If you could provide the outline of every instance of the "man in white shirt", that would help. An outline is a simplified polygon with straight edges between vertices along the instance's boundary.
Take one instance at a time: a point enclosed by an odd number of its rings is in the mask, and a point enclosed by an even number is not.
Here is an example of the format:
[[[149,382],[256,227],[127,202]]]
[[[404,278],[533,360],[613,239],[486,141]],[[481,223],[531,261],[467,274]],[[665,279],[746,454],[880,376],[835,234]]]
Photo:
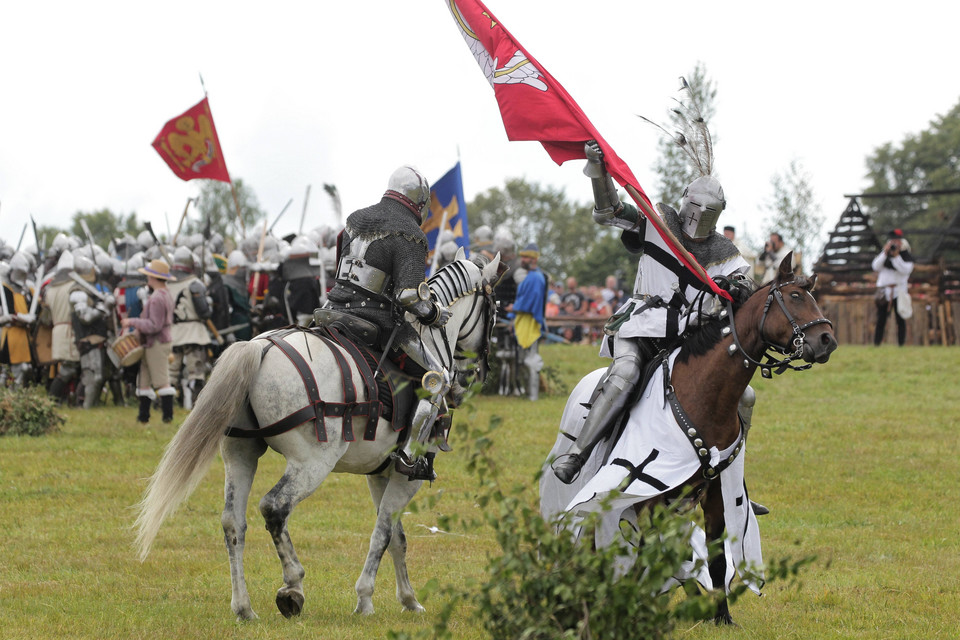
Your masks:
[[[908,295],[908,278],[914,267],[914,260],[910,252],[910,247],[901,229],[895,229],[889,232],[887,242],[881,251],[872,261],[872,269],[877,273],[877,321],[873,343],[878,346],[882,343],[887,319],[891,309],[894,311],[897,325],[897,339],[900,346],[905,345],[906,335],[906,322],[897,304],[898,298]]]

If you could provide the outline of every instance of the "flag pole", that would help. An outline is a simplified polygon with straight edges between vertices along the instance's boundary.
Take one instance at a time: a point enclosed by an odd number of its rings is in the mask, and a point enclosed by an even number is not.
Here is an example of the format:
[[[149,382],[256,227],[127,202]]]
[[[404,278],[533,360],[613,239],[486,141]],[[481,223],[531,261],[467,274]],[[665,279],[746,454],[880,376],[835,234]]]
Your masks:
[[[241,212],[235,187],[233,182],[229,175],[229,170],[226,169],[226,165],[224,160],[224,167],[228,176],[231,189],[231,192],[240,226],[242,234],[245,238],[246,234],[245,224]],[[198,72],[200,83],[204,94],[204,98],[207,98],[208,96],[204,81],[202,76],[202,72]]]
[[[440,243],[441,236],[446,225],[448,215],[448,211],[445,207],[442,214],[440,225],[438,229],[437,238],[432,259],[430,274],[432,276],[436,271],[438,267],[441,246]]]
[[[666,224],[657,225],[659,229],[673,245],[674,250],[683,257],[688,263],[689,267],[693,269],[700,277],[706,281],[712,280],[699,263],[686,249],[680,241],[679,241]],[[643,214],[649,217],[654,216],[659,220],[661,220],[660,216],[655,212],[649,204],[646,198],[642,197],[635,187],[629,184],[624,184],[625,188],[640,208]]]
[[[187,215],[190,203],[194,200],[192,197],[188,197],[185,206],[184,210],[178,225],[176,233],[173,235],[172,244],[176,246],[176,242],[181,230],[182,230],[183,224]]]
[[[234,201],[238,220],[239,220],[241,228],[242,234],[245,238],[246,235],[245,224],[241,214],[241,211],[235,187],[232,178],[230,182],[232,196]]]

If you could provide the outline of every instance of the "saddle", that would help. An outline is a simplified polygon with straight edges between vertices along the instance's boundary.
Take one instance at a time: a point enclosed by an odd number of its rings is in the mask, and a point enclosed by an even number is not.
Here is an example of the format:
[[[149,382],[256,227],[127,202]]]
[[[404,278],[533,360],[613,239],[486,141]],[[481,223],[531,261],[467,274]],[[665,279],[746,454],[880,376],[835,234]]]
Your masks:
[[[378,421],[382,418],[390,421],[401,442],[407,437],[407,418],[415,400],[414,389],[411,379],[386,359],[374,377],[380,354],[349,339],[333,327],[306,328],[298,326],[289,326],[267,336],[255,338],[264,341],[263,353],[276,346],[293,364],[300,376],[308,396],[309,404],[274,423],[254,429],[228,428],[226,435],[231,437],[264,438],[281,434],[311,420],[315,421],[316,436],[319,442],[326,442],[325,417],[342,417],[342,433],[345,441],[354,442],[354,418],[360,419],[364,422],[363,439],[369,441],[375,440]],[[332,402],[321,398],[316,380],[310,367],[299,352],[284,339],[295,332],[306,332],[323,341],[337,362],[343,390],[343,402]],[[369,400],[357,401],[358,390],[344,352],[351,357],[359,370],[361,382]]]

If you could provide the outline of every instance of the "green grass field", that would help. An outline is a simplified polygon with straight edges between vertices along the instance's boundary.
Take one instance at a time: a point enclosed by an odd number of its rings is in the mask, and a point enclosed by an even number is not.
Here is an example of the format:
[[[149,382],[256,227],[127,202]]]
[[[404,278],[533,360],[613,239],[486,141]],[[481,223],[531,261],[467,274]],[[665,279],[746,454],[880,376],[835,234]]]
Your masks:
[[[148,430],[135,424],[135,409],[64,410],[66,425],[50,437],[0,437],[0,638],[384,638],[390,629],[412,632],[430,627],[440,602],[425,600],[426,615],[403,614],[394,596],[392,563],[387,555],[381,567],[373,617],[354,617],[354,585],[366,552],[374,516],[363,477],[333,476],[292,514],[290,531],[306,572],[303,616],[286,621],[272,602],[281,581],[280,567],[255,503],[281,474],[282,460],[270,452],[262,460],[248,511],[246,574],[258,621],[238,625],[230,610],[230,580],[220,525],[223,472],[217,461],[191,499],[167,522],[145,564],[138,563],[131,548],[132,510],[176,425],[162,425],[156,415]],[[748,594],[732,608],[740,629],[684,624],[677,631],[678,638],[960,638],[960,517],[960,390],[955,377],[960,368],[960,350],[947,348],[841,347],[827,365],[754,383],[759,395],[747,459],[747,479],[752,497],[773,509],[760,523],[765,559],[817,555],[817,561],[802,572],[799,588],[773,582],[762,599]],[[431,579],[456,584],[468,576],[480,577],[486,556],[497,551],[494,539],[479,532],[430,534],[440,515],[474,511],[473,479],[463,468],[469,446],[463,421],[484,427],[493,415],[504,418],[494,445],[506,485],[526,484],[530,501],[536,501],[535,474],[552,444],[565,397],[556,393],[534,403],[518,398],[479,397],[459,413],[452,438],[456,451],[438,457],[439,480],[417,497],[442,493],[440,503],[405,516],[411,577],[417,589]],[[581,374],[604,364],[591,347],[551,346],[541,350],[554,379],[570,389]],[[464,614],[452,624],[456,638],[483,637]]]

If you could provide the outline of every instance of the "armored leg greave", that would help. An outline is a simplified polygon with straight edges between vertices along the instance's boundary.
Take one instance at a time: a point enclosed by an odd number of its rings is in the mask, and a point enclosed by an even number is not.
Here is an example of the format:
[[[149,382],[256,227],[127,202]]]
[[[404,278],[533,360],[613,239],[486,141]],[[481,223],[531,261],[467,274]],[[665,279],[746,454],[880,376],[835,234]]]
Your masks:
[[[432,466],[433,457],[429,455],[425,456],[420,456],[413,450],[426,444],[433,430],[435,422],[445,406],[442,394],[436,394],[418,402],[411,424],[411,435],[402,451],[397,454],[396,469],[400,474],[407,475],[411,479],[428,480],[432,481],[435,477]]]
[[[749,384],[744,391],[739,402],[738,411],[741,420],[745,438],[751,426],[753,411],[756,399],[756,393]]]
[[[579,435],[567,454],[556,461],[553,467],[555,475],[564,483],[569,484],[575,479],[595,446],[608,435],[611,427],[622,413],[631,394],[642,374],[644,362],[639,344],[636,340],[618,339],[616,343],[616,358],[594,392],[594,399]]]

